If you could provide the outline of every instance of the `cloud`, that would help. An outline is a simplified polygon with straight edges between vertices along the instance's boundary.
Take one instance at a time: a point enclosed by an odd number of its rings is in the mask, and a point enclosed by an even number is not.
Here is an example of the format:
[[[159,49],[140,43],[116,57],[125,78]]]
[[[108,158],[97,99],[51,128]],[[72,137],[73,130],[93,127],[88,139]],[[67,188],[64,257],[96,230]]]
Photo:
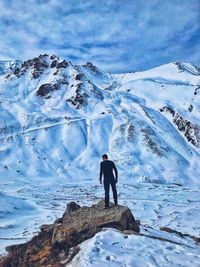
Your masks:
[[[54,53],[60,56],[68,59],[77,64],[90,61],[109,72],[120,72],[131,71],[139,69],[148,69],[174,60],[191,61],[200,65],[200,53],[198,48],[199,40],[199,34],[200,0],[165,0],[167,1],[155,0],[148,1],[142,0],[78,0],[74,1],[70,0],[31,0],[27,1],[17,0],[2,0],[0,3],[0,33],[3,37],[0,41],[0,58],[17,59],[26,59],[45,52],[50,53]]]

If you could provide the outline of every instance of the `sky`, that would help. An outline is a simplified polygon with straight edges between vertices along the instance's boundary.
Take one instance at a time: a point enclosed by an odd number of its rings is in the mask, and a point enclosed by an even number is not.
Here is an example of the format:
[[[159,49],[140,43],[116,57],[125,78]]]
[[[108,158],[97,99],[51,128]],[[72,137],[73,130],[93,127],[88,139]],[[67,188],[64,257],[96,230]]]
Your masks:
[[[89,61],[108,72],[114,73],[118,73],[149,69],[164,64],[174,61],[192,62],[200,67],[200,0],[0,0],[0,60],[15,59],[26,60],[45,53],[50,54],[55,54],[60,57],[71,61],[75,64],[83,64]]]

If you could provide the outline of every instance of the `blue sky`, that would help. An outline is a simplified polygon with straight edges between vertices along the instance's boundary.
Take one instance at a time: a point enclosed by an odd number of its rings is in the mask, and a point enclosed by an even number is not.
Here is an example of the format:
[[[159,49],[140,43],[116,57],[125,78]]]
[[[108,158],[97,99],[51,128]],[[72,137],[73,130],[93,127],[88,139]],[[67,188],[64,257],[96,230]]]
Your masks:
[[[144,70],[176,60],[192,62],[200,66],[200,0],[0,0],[0,59],[28,59],[43,53],[55,54],[63,58],[70,59],[73,63],[80,64],[90,61],[106,71],[119,73],[137,70]]]

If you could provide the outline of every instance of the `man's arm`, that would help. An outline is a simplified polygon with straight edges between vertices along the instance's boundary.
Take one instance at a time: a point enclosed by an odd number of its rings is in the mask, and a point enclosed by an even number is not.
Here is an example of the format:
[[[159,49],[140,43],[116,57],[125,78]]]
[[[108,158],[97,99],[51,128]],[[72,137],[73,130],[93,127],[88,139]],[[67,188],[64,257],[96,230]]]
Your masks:
[[[102,176],[103,172],[102,165],[102,161],[100,164],[100,173],[99,178],[101,184],[102,182]]]
[[[118,181],[118,172],[114,162],[113,163],[113,167],[115,174],[115,180],[117,184]]]

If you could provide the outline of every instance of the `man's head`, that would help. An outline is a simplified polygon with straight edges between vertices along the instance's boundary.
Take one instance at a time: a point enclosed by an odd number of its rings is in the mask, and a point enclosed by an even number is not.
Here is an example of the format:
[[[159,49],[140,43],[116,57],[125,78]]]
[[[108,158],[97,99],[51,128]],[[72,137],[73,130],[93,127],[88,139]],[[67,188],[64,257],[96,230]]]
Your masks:
[[[107,154],[103,154],[102,157],[103,160],[108,160],[108,158]]]

